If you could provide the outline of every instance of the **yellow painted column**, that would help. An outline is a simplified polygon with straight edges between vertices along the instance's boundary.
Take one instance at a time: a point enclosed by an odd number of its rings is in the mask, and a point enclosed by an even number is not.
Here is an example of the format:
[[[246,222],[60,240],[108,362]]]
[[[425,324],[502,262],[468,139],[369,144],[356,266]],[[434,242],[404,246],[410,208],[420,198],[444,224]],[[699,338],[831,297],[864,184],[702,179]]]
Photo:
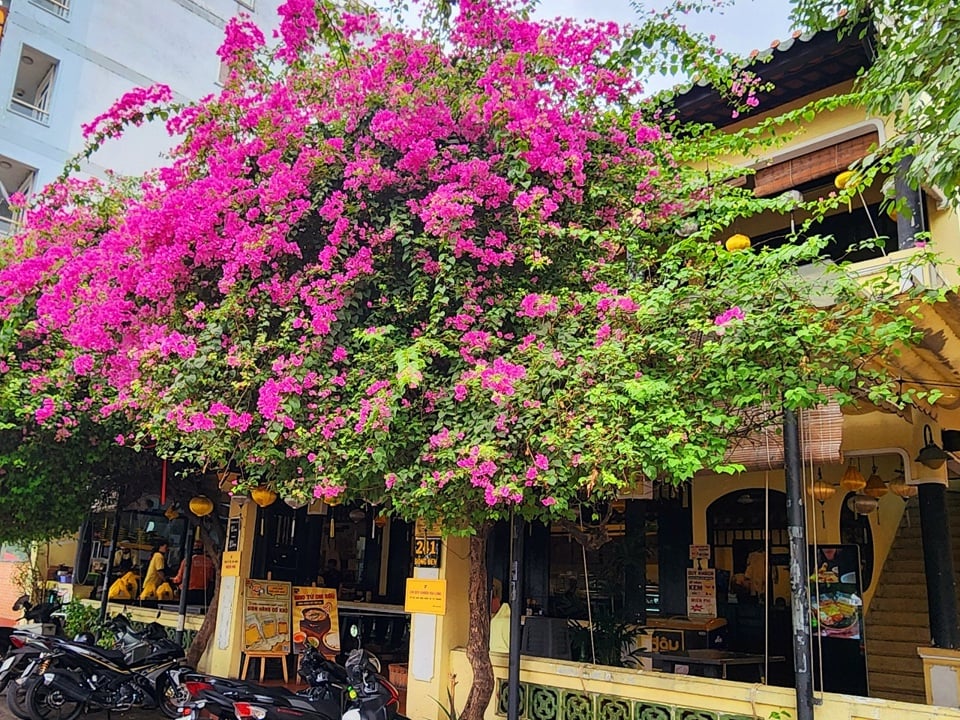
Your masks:
[[[426,579],[441,578],[446,579],[447,605],[443,616],[414,613],[411,618],[410,645],[406,715],[412,720],[436,720],[445,716],[437,702],[446,707],[451,668],[450,661],[451,649],[466,645],[469,628],[468,587],[469,568],[468,543],[467,538],[446,538],[443,543],[440,569],[416,568],[413,577]],[[457,689],[458,698],[469,690],[469,684],[461,683]]]
[[[244,580],[249,577],[254,541],[257,534],[257,507],[251,500],[241,503],[233,498],[230,509],[230,522],[240,521],[238,549],[232,556],[225,550],[221,571],[217,622],[205,660],[207,665],[204,669],[212,674],[229,677],[237,677],[240,671],[243,626],[242,599]]]

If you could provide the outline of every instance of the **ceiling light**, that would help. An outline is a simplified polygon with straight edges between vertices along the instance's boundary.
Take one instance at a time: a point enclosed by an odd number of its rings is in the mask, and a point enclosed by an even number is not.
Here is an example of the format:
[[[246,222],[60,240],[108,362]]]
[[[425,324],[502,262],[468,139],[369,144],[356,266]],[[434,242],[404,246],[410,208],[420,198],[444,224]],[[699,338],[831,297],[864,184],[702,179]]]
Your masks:
[[[25,64],[26,65],[30,65],[34,64],[34,60],[31,56],[27,55],[23,55],[21,58],[21,63]]]
[[[5,160],[0,160],[0,168],[4,169],[8,169],[12,168],[12,164],[9,161]]]

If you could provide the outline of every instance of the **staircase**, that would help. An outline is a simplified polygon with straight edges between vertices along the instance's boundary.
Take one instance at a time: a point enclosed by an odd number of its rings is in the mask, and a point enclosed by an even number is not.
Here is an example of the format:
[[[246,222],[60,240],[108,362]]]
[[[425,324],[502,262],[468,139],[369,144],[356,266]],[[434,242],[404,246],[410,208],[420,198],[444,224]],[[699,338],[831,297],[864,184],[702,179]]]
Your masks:
[[[912,499],[908,503],[893,544],[888,555],[866,618],[866,644],[870,696],[915,703],[926,703],[922,664],[916,648],[929,645],[931,641],[919,514],[917,499]],[[947,492],[947,500],[951,521],[951,542],[953,547],[955,570],[960,567],[960,493]]]

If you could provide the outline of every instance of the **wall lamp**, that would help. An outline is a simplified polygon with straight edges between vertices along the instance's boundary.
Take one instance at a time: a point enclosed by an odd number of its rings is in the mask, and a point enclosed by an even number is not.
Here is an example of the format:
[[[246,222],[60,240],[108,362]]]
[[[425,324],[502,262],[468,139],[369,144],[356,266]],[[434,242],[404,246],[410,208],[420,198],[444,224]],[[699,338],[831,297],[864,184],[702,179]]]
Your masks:
[[[923,433],[924,446],[920,451],[915,461],[918,462],[931,469],[940,469],[950,456],[939,446],[934,441],[933,432],[929,424],[924,426]]]

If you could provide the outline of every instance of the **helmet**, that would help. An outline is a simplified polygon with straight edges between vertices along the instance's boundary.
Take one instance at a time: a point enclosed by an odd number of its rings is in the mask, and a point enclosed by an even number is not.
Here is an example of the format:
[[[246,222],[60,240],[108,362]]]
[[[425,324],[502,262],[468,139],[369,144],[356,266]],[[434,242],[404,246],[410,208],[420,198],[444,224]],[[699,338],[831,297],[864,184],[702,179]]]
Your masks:
[[[74,637],[74,642],[90,645],[96,645],[96,638],[94,634],[90,632],[81,632]]]

